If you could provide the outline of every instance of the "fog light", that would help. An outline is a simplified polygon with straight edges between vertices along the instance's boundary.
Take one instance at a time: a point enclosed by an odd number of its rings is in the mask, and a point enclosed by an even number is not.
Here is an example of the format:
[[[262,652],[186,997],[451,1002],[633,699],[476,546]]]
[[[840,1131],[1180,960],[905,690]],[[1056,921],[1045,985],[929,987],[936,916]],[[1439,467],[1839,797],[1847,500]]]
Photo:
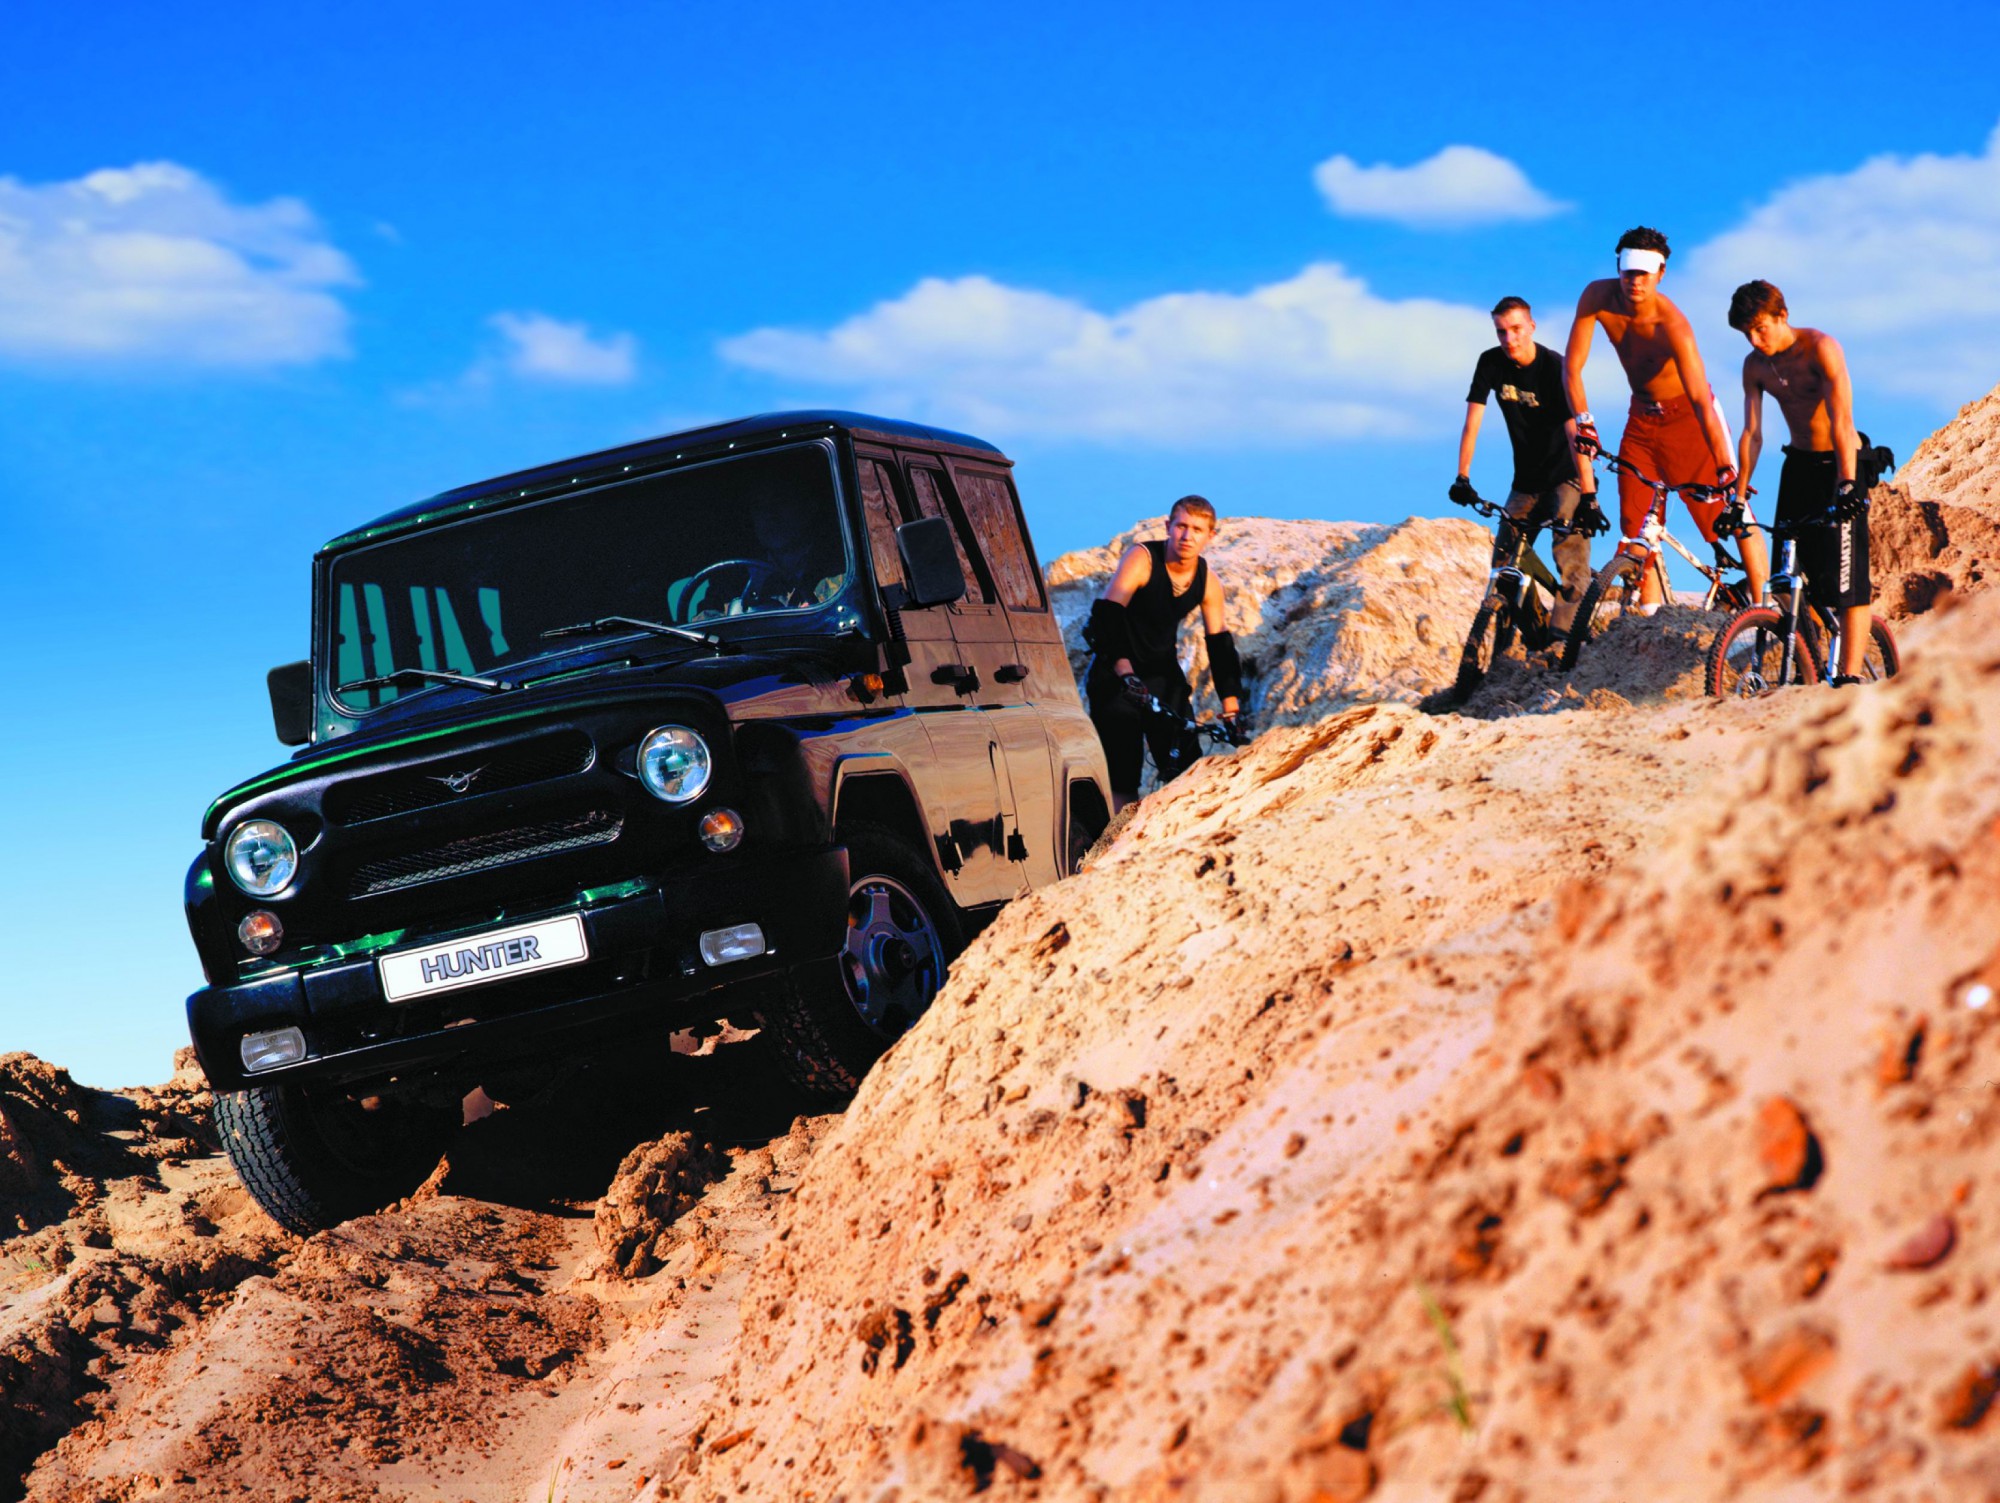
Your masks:
[[[698,948],[703,960],[711,967],[767,953],[767,946],[760,925],[750,923],[702,933],[699,937]]]
[[[240,1045],[240,1056],[246,1072],[255,1074],[304,1059],[307,1053],[306,1041],[299,1027],[288,1027],[245,1035]]]
[[[744,824],[741,816],[731,808],[719,807],[705,814],[699,824],[700,839],[708,850],[718,853],[727,852],[737,847],[743,838]]]
[[[267,956],[276,952],[282,942],[283,930],[281,922],[274,913],[256,909],[244,917],[237,929],[239,940],[249,953],[256,956]]]

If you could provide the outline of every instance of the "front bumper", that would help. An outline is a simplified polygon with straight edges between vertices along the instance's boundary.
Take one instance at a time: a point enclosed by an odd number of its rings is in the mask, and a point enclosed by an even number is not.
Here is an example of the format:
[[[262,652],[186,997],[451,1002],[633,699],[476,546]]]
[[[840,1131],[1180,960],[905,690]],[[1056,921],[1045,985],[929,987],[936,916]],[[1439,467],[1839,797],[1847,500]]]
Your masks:
[[[493,982],[402,1004],[386,1001],[376,955],[267,972],[230,985],[204,987],[186,1000],[190,1035],[210,1083],[219,1090],[278,1080],[355,1080],[431,1070],[459,1061],[504,1059],[536,1050],[538,1041],[555,1032],[702,1021],[711,1013],[693,1002],[722,988],[838,952],[845,940],[849,867],[845,848],[830,846],[702,872],[698,881],[626,884],[620,896],[507,915],[507,924],[579,913],[591,958],[582,965]],[[299,1062],[247,1075],[239,1049],[244,1035],[288,1027],[302,1029],[309,1053]],[[765,955],[711,967],[697,953],[700,933],[749,922],[760,926],[768,942]],[[458,937],[447,931],[422,937],[425,944]],[[462,930],[468,938],[497,925],[497,921]]]

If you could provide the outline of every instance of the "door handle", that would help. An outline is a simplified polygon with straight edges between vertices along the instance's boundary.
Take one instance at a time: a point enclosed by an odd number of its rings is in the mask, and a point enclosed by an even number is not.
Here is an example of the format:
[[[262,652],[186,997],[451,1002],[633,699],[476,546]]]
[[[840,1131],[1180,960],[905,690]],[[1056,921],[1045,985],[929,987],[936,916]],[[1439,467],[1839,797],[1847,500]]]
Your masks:
[[[1029,677],[1029,669],[1027,665],[1018,663],[1010,663],[995,669],[994,676],[997,683],[1010,684],[1021,682]]]

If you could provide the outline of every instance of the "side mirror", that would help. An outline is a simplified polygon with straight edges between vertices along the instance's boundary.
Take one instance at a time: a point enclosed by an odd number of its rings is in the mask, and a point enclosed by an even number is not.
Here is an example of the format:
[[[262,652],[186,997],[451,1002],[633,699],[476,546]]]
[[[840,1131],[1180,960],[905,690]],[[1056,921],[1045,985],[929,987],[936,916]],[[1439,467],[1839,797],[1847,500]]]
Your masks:
[[[927,517],[899,525],[895,534],[907,584],[908,606],[920,608],[953,603],[964,597],[967,588],[948,519],[941,517]]]
[[[288,746],[304,745],[310,741],[314,724],[314,699],[312,669],[309,661],[300,661],[273,667],[266,676],[277,740]]]

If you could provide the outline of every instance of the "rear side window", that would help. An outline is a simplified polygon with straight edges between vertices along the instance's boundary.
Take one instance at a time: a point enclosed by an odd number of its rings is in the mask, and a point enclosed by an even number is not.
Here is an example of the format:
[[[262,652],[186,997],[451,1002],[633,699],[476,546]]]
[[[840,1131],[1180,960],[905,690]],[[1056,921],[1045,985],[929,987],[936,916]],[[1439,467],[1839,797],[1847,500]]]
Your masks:
[[[903,575],[894,529],[904,520],[897,498],[891,470],[881,461],[862,456],[857,458],[869,543],[879,586],[901,583]]]
[[[961,469],[958,474],[960,496],[969,519],[991,565],[1002,602],[1013,610],[1043,610],[1044,599],[1040,580],[1025,545],[1016,500],[1009,480],[1002,474]]]
[[[943,472],[920,465],[911,465],[909,473],[919,512],[924,517],[939,516],[951,523],[954,541],[967,589],[966,600],[971,603],[991,604],[993,593],[982,570],[976,568],[967,547],[962,519],[954,515],[955,509],[948,503]]]

